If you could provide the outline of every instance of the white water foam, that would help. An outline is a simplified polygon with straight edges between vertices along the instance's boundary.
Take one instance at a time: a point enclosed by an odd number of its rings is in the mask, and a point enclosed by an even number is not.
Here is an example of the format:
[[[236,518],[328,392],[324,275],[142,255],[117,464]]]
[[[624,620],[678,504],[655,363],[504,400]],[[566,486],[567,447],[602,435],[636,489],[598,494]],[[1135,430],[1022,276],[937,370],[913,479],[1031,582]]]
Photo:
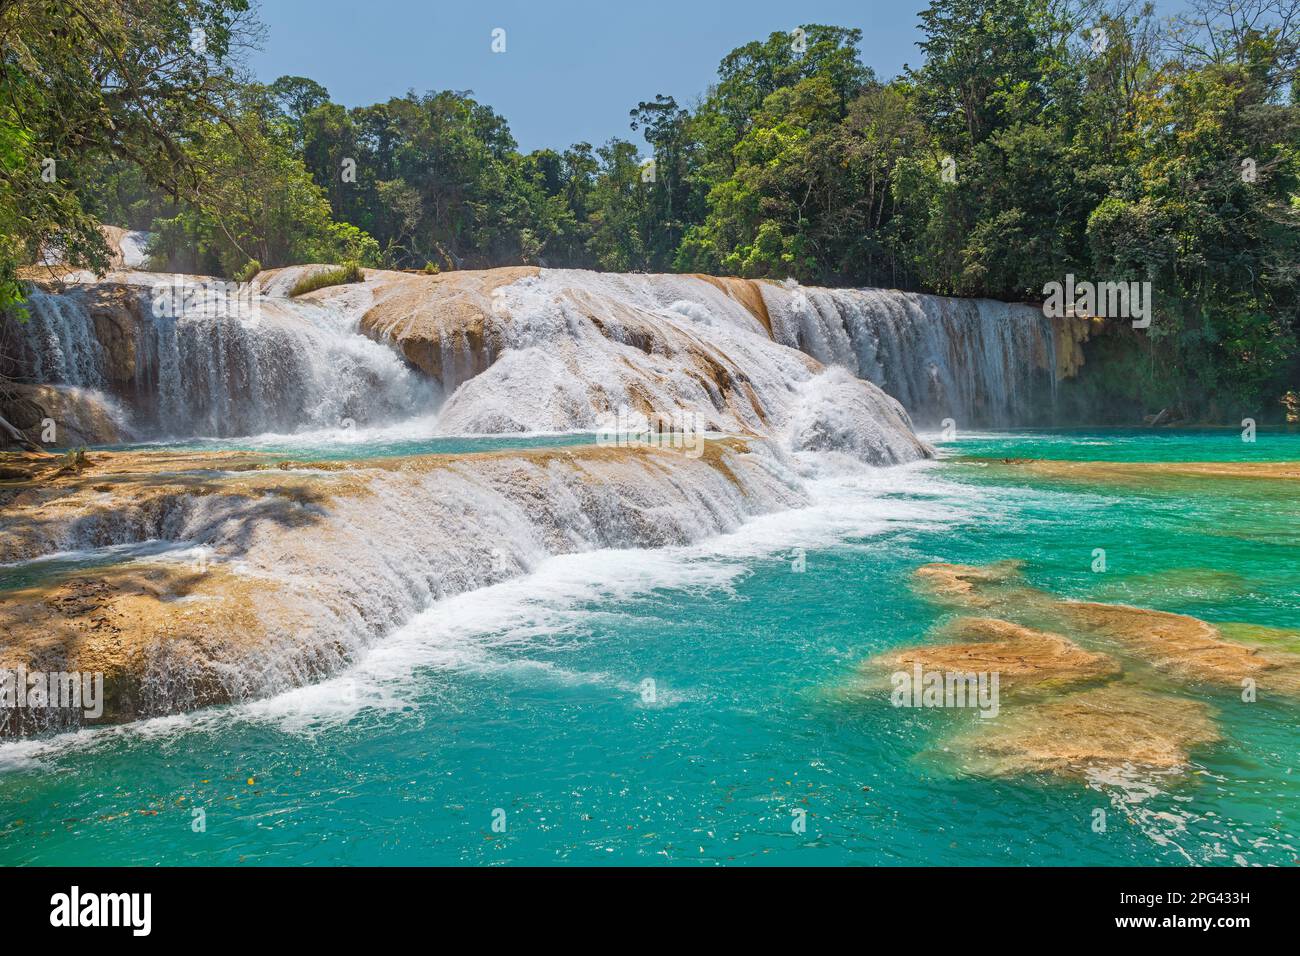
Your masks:
[[[639,706],[639,675],[574,671],[556,666],[548,657],[557,650],[581,645],[593,626],[611,615],[633,613],[658,591],[708,593],[723,601],[758,562],[789,561],[792,551],[882,547],[892,533],[940,529],[987,518],[992,504],[935,474],[931,461],[892,469],[869,469],[851,459],[809,454],[800,457],[811,501],[807,507],[753,517],[735,530],[686,545],[652,549],[608,548],[536,558],[530,573],[431,602],[426,609],[362,652],[354,663],[332,678],[246,703],[106,728],[85,729],[42,741],[25,740],[0,744],[0,768],[19,768],[55,758],[63,752],[101,746],[136,728],[145,735],[224,730],[234,721],[266,722],[285,732],[309,734],[344,725],[366,710],[396,711],[420,706],[431,674],[491,674],[518,680],[601,686]],[[659,687],[657,706],[671,706],[682,699],[669,688]]]
[[[1055,329],[1041,311],[1032,306],[981,299],[959,299],[881,289],[824,289],[803,287],[790,280],[780,286],[765,282],[761,287],[777,341],[803,350],[825,364],[840,366],[875,384],[902,403],[916,421],[930,426],[952,417],[962,426],[1005,426],[1050,419],[1055,382]]]
[[[349,300],[326,303],[258,295],[253,315],[213,315],[191,310],[175,318],[154,313],[151,289],[156,282],[169,289],[187,277],[126,272],[114,276],[126,289],[125,302],[101,301],[105,286],[77,286],[61,294],[32,291],[26,304],[31,318],[26,325],[9,331],[18,364],[32,382],[113,392],[129,405],[142,438],[220,437],[344,429],[368,423],[382,425],[433,414],[441,400],[439,389],[407,366],[393,350],[358,333],[358,313]],[[109,316],[116,333],[133,341],[126,358],[102,345],[94,316],[98,311]]]
[[[671,420],[689,421],[705,431],[757,434],[780,440],[793,450],[837,448],[872,464],[893,464],[923,458],[930,451],[915,439],[905,410],[878,388],[839,369],[823,369],[789,344],[776,343],[746,307],[709,282],[691,276],[603,274],[578,270],[545,270],[494,290],[491,316],[484,318],[495,359],[484,371],[456,384],[441,412],[439,427],[444,433],[597,430],[618,410],[646,411]],[[467,341],[443,343],[443,363],[459,368],[476,365]]]

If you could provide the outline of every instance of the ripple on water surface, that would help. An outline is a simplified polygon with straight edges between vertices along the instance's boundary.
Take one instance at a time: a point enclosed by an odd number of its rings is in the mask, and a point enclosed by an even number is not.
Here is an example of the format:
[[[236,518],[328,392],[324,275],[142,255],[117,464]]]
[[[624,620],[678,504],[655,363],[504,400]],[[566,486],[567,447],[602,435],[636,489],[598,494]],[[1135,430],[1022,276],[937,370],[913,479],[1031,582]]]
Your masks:
[[[914,571],[933,561],[976,565],[1019,558],[1027,585],[1058,597],[1138,605],[1213,621],[1226,636],[1288,649],[1294,640],[1300,598],[1285,537],[1295,512],[1237,496],[1236,485],[1195,480],[1173,497],[945,463],[813,479],[813,508],[761,518],[699,546],[650,552],[612,551],[554,559],[524,578],[435,604],[333,680],[261,702],[62,738],[0,745],[0,861],[7,863],[600,863],[1292,864],[1300,853],[1293,703],[1273,698],[1246,705],[1236,690],[1180,683],[1177,696],[1212,714],[1220,741],[1188,740],[1189,765],[1176,772],[1113,769],[1066,781],[1049,774],[996,775],[943,746],[962,726],[960,715],[890,708],[887,698],[847,699],[839,690],[872,655],[925,644],[954,615],[914,590]],[[1234,433],[1177,438],[1175,449],[1135,434],[1119,453],[1021,432],[959,441],[952,449],[990,457],[1071,457],[1203,461],[1251,460]],[[206,810],[206,832],[191,831],[192,809]],[[1092,571],[1095,548],[1106,550],[1107,571]],[[505,812],[506,832],[492,830],[495,810]]]

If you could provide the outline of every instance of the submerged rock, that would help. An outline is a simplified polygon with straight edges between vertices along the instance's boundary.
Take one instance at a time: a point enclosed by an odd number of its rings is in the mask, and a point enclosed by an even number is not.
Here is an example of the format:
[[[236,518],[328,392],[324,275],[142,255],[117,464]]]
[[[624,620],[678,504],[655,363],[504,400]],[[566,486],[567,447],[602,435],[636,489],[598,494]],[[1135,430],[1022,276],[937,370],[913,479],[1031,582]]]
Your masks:
[[[1072,630],[1115,642],[1146,660],[1163,672],[1188,683],[1209,683],[1241,690],[1245,680],[1254,681],[1258,692],[1300,696],[1300,656],[1251,647],[1226,639],[1215,625],[1190,616],[1117,605],[1066,601],[1051,607]]]
[[[1001,600],[1006,586],[1023,589],[1021,573],[1023,562],[1014,559],[983,566],[975,566],[940,563],[929,564],[917,569],[913,577],[928,594],[937,600],[975,607],[992,607]]]
[[[1108,574],[1106,579],[1093,595],[1109,603],[1117,602],[1131,604],[1154,600],[1175,600],[1181,604],[1203,603],[1213,605],[1230,603],[1249,594],[1252,589],[1252,582],[1244,575],[1234,572],[1208,568],[1178,568],[1143,574]]]
[[[1300,629],[1271,626],[1240,622],[1225,622],[1217,625],[1221,632],[1229,639],[1249,646],[1272,650],[1278,650],[1300,655]]]
[[[1045,700],[1014,699],[992,720],[980,720],[946,738],[944,749],[957,755],[967,770],[995,776],[1040,773],[1083,779],[1100,772],[1112,780],[1117,773],[1179,770],[1188,764],[1192,750],[1220,739],[1210,707],[1170,692],[1161,679],[1149,688],[1153,669],[1161,675],[1189,685],[1208,684],[1239,691],[1252,686],[1259,695],[1300,696],[1300,656],[1274,648],[1287,644],[1270,632],[1271,643],[1257,648],[1227,639],[1215,625],[1189,616],[1121,605],[1065,600],[1026,584],[1019,561],[1005,561],[983,567],[941,563],[919,567],[914,577],[921,592],[943,606],[976,610],[983,616],[958,618],[940,634],[966,643],[943,643],[893,652],[875,660],[883,665],[963,672],[996,672],[1010,688],[1068,692]],[[1078,689],[1079,683],[1104,682],[1098,688]]]
[[[1134,655],[1170,676],[1187,683],[1205,683],[1241,690],[1248,679],[1262,695],[1269,692],[1300,697],[1300,656],[1286,651],[1253,647],[1230,640],[1215,625],[1191,616],[1123,605],[1062,599],[1024,583],[1018,562],[1002,562],[982,567],[945,564],[931,564],[918,569],[914,577],[923,590],[940,603],[994,611],[1010,617],[1045,623],[1074,636],[1083,636]]]
[[[1107,655],[1086,650],[1064,636],[1021,626],[1005,620],[982,617],[963,617],[949,623],[938,635],[958,643],[927,644],[881,655],[869,661],[869,667],[908,671],[917,663],[926,671],[970,673],[998,673],[1001,687],[1047,689],[1106,679],[1120,674],[1119,662]]]
[[[1124,462],[1019,459],[1001,461],[996,464],[1011,466],[1018,472],[1025,472],[1039,477],[1095,483],[1118,484],[1150,488],[1154,482],[1170,479],[1227,479],[1300,481],[1300,462],[1256,462],[1234,461],[1212,462]]]
[[[983,721],[948,739],[948,746],[962,754],[966,768],[982,774],[1001,776],[1041,773],[1083,779],[1096,772],[1126,768],[1169,771],[1187,767],[1192,749],[1209,745],[1220,739],[1208,705],[1119,683],[1005,710],[997,721]]]

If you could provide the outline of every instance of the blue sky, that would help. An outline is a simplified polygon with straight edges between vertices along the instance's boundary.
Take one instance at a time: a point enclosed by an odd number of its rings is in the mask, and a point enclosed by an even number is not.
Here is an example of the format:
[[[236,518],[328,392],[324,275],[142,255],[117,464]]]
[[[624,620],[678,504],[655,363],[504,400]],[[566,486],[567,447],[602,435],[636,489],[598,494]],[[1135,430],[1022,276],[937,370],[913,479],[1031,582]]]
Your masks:
[[[259,16],[268,31],[262,48],[248,60],[258,79],[268,82],[284,74],[309,76],[326,86],[334,100],[347,106],[366,105],[414,90],[473,90],[476,98],[505,115],[521,148],[562,147],[583,139],[598,146],[613,135],[641,139],[628,128],[628,112],[640,100],[665,92],[687,106],[714,80],[720,57],[743,43],[812,22],[861,28],[863,58],[882,78],[897,74],[905,63],[919,64],[917,15],[927,0],[817,0],[795,3],[772,0],[654,0],[643,5],[627,0],[540,0],[504,2],[421,0],[262,0]],[[498,26],[506,31],[506,53],[491,53],[491,32]]]

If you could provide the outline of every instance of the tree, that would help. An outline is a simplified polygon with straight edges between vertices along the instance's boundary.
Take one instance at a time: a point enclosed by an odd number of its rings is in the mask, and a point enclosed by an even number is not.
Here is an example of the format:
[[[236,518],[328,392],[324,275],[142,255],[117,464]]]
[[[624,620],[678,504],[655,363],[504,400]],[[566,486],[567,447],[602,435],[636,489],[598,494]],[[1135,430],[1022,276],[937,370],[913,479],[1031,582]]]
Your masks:
[[[660,270],[669,268],[686,229],[703,218],[705,205],[702,184],[698,178],[699,148],[690,133],[690,112],[680,108],[673,97],[658,93],[653,101],[642,101],[630,112],[632,129],[642,131],[654,154],[653,176],[643,175],[642,181],[648,192],[649,214],[659,225],[648,237],[646,253],[649,268]]]
[[[192,129],[186,145],[187,159],[199,173],[195,197],[172,217],[157,219],[154,251],[158,264],[170,270],[235,276],[251,260],[267,268],[306,262],[354,262],[378,265],[379,245],[357,226],[333,221],[328,200],[294,150],[291,126],[267,109],[269,90],[252,86],[245,91],[245,106],[226,123],[211,123]]]
[[[93,4],[48,3],[37,0],[1,0],[0,32],[4,53],[0,63],[0,172],[5,187],[0,202],[0,224],[6,240],[0,250],[0,306],[21,296],[15,267],[47,246],[59,248],[70,263],[104,270],[109,255],[86,193],[97,165],[110,157],[133,165],[147,182],[180,197],[193,191],[195,172],[176,133],[197,117],[226,117],[232,80],[229,58],[252,31],[247,0],[106,0]]]
[[[1046,0],[933,0],[920,16],[925,39],[918,44],[926,58],[923,68],[908,71],[919,91],[921,106],[941,142],[949,149],[974,147],[995,131],[1047,105],[1051,71],[1047,42],[1052,23]]]
[[[635,145],[625,140],[614,139],[596,151],[601,164],[591,196],[591,236],[588,242],[588,249],[597,267],[612,271],[644,271],[650,266],[648,250],[652,243],[651,235],[654,227],[647,190],[643,188],[641,166]]]

